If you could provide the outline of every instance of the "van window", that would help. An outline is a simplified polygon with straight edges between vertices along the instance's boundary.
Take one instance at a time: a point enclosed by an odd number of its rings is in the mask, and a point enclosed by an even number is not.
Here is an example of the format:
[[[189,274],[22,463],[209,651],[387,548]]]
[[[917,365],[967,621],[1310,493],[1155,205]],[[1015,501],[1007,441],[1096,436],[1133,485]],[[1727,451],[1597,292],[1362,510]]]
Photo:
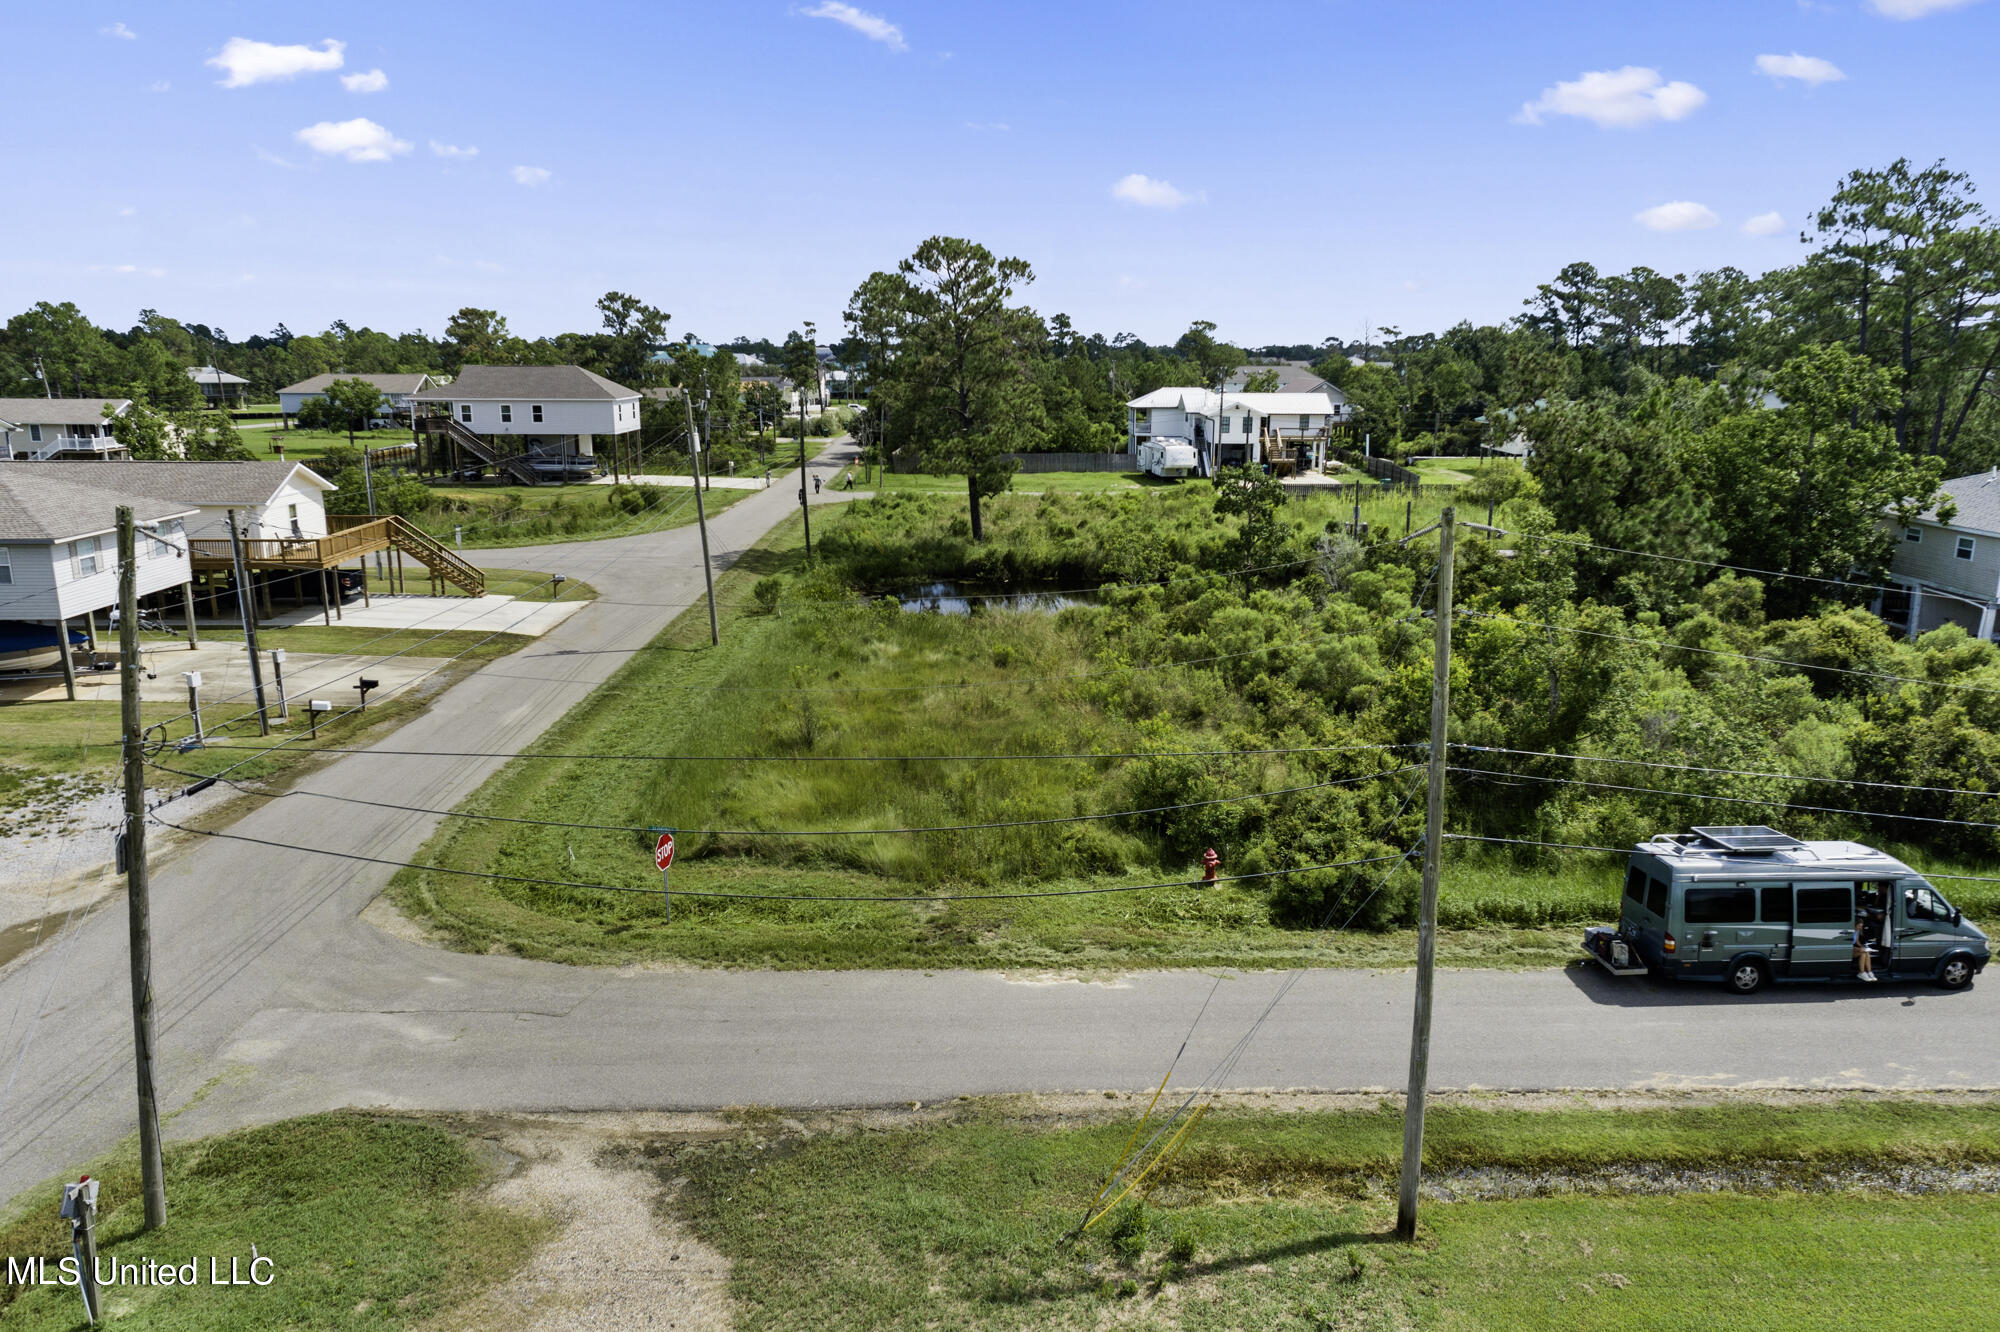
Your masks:
[[[1660,880],[1651,878],[1646,903],[1649,910],[1655,914],[1664,917],[1667,909],[1668,885]]]
[[[1749,923],[1755,920],[1757,903],[1755,890],[1745,886],[1728,887],[1688,888],[1684,895],[1684,913],[1688,924]]]
[[[1932,888],[1920,884],[1905,888],[1905,916],[1911,920],[1950,920],[1951,908]]]
[[[1767,923],[1790,923],[1792,919],[1792,897],[1790,884],[1765,885],[1761,890],[1761,920]]]
[[[1852,924],[1854,917],[1851,885],[1834,886],[1799,886],[1796,892],[1797,922],[1801,924]]]
[[[1626,897],[1637,903],[1643,904],[1645,893],[1646,875],[1638,866],[1628,866],[1624,891]]]

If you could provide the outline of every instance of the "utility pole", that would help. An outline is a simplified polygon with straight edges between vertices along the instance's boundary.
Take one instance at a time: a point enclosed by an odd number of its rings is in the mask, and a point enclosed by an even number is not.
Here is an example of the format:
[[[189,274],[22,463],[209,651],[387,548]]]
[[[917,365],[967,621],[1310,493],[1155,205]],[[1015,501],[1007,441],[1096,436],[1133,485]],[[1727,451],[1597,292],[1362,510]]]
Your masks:
[[[124,845],[128,888],[129,947],[144,1218],[147,1230],[165,1224],[166,1205],[159,1125],[153,1073],[153,1040],[148,869],[145,842],[145,787],[139,683],[139,623],[136,601],[136,541],[133,511],[128,505],[116,509],[119,562],[121,690],[125,811]]]
[[[811,556],[810,511],[808,495],[809,484],[805,446],[804,394],[801,388],[799,402],[799,432],[798,437],[800,476],[800,487],[799,491],[804,525],[805,557],[810,562]]]
[[[1431,1028],[1435,941],[1446,771],[1450,665],[1452,638],[1455,508],[1447,505],[1441,514],[1428,781],[1414,1013],[1398,1211],[1397,1234],[1406,1241],[1415,1238],[1422,1153]]]
[[[254,597],[249,595],[242,541],[236,521],[236,510],[229,509],[226,515],[231,544],[239,617],[244,634],[261,735],[269,735],[269,722],[256,634]]]
[[[719,646],[719,624],[712,579],[712,567],[706,530],[700,458],[700,442],[696,434],[692,412],[690,388],[684,386],[682,390],[688,430],[693,489],[696,506],[712,644]]]

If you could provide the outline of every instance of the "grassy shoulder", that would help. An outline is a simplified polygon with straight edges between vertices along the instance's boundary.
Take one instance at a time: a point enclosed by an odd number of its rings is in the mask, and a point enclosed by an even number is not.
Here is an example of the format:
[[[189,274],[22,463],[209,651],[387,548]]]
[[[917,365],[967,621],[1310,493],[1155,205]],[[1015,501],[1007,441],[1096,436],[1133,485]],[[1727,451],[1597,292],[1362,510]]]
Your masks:
[[[1234,1106],[1205,1117],[1145,1203],[1125,1203],[1079,1239],[1069,1238],[1133,1133],[1138,1113],[1053,1116],[970,1102],[922,1126],[809,1135],[772,1120],[747,1139],[677,1148],[652,1168],[687,1182],[680,1204],[701,1236],[728,1256],[743,1327],[1054,1328],[1155,1325],[1185,1328],[1704,1329],[1721,1317],[1746,1328],[1901,1328],[1915,1307],[1929,1320],[1978,1326],[2000,1294],[2000,1198],[1989,1191],[1922,1193],[1895,1185],[1899,1171],[1989,1166],[2000,1160],[2000,1114],[1989,1100],[1959,1105],[1854,1100],[1814,1106],[1611,1106],[1513,1111],[1466,1103],[1433,1106],[1426,1129],[1426,1182],[1478,1201],[1426,1201],[1418,1244],[1396,1243],[1394,1187],[1402,1137],[1399,1108],[1271,1113]],[[1537,1196],[1482,1196],[1481,1181]],[[1678,1189],[1662,1172],[1691,1172]]]
[[[429,508],[407,518],[440,542],[455,547],[489,549],[608,538],[692,525],[697,517],[692,487],[592,484],[567,486],[445,486],[432,489]],[[754,492],[731,488],[704,489],[702,501],[710,518]]]
[[[461,1138],[437,1126],[354,1112],[308,1117],[166,1148],[167,1221],[159,1230],[144,1232],[136,1155],[129,1147],[84,1168],[101,1182],[97,1231],[100,1265],[197,1262],[202,1285],[105,1287],[105,1314],[121,1328],[230,1329],[253,1327],[391,1329],[412,1327],[508,1277],[524,1263],[548,1224],[487,1203],[478,1194],[490,1174]],[[52,1183],[16,1198],[0,1215],[0,1255],[58,1260],[69,1255],[68,1224],[56,1219],[57,1190]],[[12,1329],[71,1329],[80,1325],[78,1295],[73,1287],[0,1286],[0,1322]],[[247,1280],[254,1245],[270,1284],[218,1288],[206,1284],[211,1256],[226,1276],[232,1258]]]
[[[1014,474],[1011,489],[1018,493],[1074,492],[1093,493],[1120,493],[1206,484],[1198,481],[1167,480],[1136,472],[1061,472],[1031,473],[1022,472]],[[884,491],[934,492],[963,496],[966,492],[967,480],[964,475],[878,472],[872,483],[872,489]]]

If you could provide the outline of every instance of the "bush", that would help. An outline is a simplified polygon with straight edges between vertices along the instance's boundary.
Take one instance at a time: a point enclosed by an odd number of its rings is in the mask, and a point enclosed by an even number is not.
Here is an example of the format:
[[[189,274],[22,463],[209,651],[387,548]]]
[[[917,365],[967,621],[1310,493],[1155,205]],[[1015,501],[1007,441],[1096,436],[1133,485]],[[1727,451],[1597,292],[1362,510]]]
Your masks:
[[[1399,871],[1383,881],[1391,862],[1287,875],[1279,880],[1269,896],[1271,921],[1281,927],[1312,929],[1349,927],[1372,932],[1414,925],[1421,885],[1413,873]],[[1365,845],[1355,856],[1382,854],[1391,849],[1377,845],[1369,850]]]

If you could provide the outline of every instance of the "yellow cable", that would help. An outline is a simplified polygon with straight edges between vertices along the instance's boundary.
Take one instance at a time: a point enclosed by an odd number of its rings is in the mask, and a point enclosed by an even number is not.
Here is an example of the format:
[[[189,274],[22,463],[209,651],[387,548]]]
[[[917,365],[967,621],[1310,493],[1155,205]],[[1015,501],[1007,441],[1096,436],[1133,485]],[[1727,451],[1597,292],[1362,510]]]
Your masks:
[[[1098,1203],[1114,1184],[1120,1171],[1129,1157],[1140,1133],[1149,1119],[1172,1074],[1170,1068],[1132,1133],[1107,1179],[1086,1209],[1087,1212],[1096,1207]]]
[[[1086,1231],[1111,1211],[1142,1182],[1165,1162],[1202,1116],[1208,1107],[1204,1105],[1197,1110],[1175,1134],[1147,1168],[1134,1178],[1130,1184],[1083,1225],[1082,1230]]]

